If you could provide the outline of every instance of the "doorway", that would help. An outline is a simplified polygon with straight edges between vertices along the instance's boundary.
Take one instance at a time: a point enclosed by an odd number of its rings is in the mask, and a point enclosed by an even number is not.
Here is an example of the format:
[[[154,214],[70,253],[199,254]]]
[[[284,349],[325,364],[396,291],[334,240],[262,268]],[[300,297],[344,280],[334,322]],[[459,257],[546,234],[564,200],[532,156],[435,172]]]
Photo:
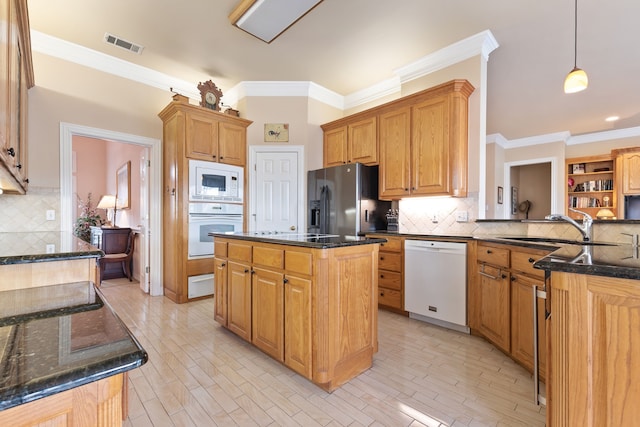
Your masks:
[[[270,146],[256,145],[250,147],[249,160],[249,208],[248,231],[296,231],[302,233],[306,231],[304,224],[305,190],[303,146]]]
[[[521,219],[543,219],[545,215],[556,212],[559,206],[558,199],[556,168],[556,158],[540,158],[504,163],[504,198],[502,218]]]
[[[161,147],[160,140],[128,134],[66,123],[60,123],[60,165],[61,205],[60,214],[62,231],[71,232],[73,228],[73,216],[75,199],[73,189],[73,179],[72,175],[73,165],[72,145],[74,136],[86,137],[136,145],[147,148],[150,152],[149,167],[145,179],[148,184],[148,206],[141,206],[141,216],[148,225],[145,230],[144,246],[143,253],[148,265],[149,281],[148,291],[151,296],[163,295],[162,275],[161,228],[161,214],[162,210],[161,197]],[[159,213],[151,216],[150,212]]]

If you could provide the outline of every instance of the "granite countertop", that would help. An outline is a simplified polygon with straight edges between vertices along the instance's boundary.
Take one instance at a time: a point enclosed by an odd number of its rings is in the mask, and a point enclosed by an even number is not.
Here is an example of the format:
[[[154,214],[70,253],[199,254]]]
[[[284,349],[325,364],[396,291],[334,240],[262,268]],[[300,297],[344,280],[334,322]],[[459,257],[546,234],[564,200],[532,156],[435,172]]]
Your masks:
[[[133,369],[145,364],[149,356],[111,308],[97,288],[89,281],[0,292],[0,410],[6,409]]]
[[[249,241],[305,247],[320,249],[326,249],[351,246],[380,243],[386,242],[385,238],[369,238],[364,236],[342,235],[317,234],[309,233],[275,233],[271,234],[247,232],[245,233],[209,233],[209,236],[231,238]]]
[[[0,265],[27,263],[98,257],[104,257],[103,251],[76,237],[70,232],[22,232],[16,233],[6,232],[0,234]]]

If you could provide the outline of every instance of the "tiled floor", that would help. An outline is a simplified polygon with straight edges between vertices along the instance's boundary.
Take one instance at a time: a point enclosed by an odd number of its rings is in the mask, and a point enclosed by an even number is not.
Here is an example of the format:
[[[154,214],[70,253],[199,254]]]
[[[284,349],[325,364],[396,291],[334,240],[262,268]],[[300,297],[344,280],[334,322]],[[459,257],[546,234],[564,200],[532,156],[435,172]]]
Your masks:
[[[531,375],[482,339],[444,329],[384,311],[379,311],[379,352],[375,355],[373,367],[332,393],[327,393],[221,327],[213,319],[213,299],[178,305],[163,297],[150,297],[143,294],[136,283],[118,280],[105,283],[102,289],[108,301],[148,352],[150,361],[139,369],[130,372],[129,417],[124,426],[376,426],[544,426],[545,410],[532,403],[533,389]]]

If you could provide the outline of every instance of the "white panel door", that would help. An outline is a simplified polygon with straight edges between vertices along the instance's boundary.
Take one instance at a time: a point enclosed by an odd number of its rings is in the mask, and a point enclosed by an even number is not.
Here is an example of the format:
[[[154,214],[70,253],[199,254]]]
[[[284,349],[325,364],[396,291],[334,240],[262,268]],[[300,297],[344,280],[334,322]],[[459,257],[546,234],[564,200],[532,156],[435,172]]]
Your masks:
[[[255,231],[296,231],[298,222],[298,152],[257,152],[256,157],[256,182]]]

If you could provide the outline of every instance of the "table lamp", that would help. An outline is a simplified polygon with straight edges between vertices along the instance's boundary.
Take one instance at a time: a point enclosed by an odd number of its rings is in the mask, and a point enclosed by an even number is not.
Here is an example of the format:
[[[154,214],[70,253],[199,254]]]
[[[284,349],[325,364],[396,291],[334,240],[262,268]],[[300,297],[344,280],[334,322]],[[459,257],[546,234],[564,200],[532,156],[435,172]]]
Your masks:
[[[104,195],[100,200],[97,206],[97,209],[105,209],[107,214],[107,221],[106,226],[110,227],[117,228],[116,221],[117,205],[116,200],[116,196],[112,195]]]

